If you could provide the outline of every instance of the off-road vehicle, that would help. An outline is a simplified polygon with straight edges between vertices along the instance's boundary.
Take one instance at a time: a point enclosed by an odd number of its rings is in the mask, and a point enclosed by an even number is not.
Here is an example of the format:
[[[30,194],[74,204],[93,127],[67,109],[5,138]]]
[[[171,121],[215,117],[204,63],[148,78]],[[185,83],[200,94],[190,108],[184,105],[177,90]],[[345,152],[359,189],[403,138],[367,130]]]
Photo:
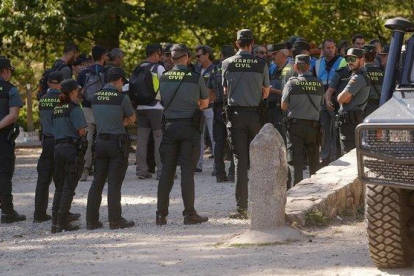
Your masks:
[[[371,114],[356,128],[356,142],[359,178],[366,186],[365,218],[367,230],[367,237],[371,258],[376,266],[383,268],[394,268],[412,266],[414,258],[414,35],[404,42],[404,35],[414,31],[414,24],[403,18],[398,17],[386,21],[385,26],[392,30],[392,36],[389,54],[380,101],[380,107]]]

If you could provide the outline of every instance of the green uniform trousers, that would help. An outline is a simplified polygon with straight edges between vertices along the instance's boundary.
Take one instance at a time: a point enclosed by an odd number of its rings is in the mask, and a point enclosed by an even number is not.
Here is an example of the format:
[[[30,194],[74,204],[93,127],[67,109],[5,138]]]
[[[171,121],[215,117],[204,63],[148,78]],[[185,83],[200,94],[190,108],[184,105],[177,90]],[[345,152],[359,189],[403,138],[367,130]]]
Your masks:
[[[303,179],[303,163],[305,151],[309,162],[310,175],[314,174],[319,168],[319,156],[318,133],[318,127],[313,126],[311,120],[296,120],[294,119],[289,130],[287,130],[287,160],[292,178],[290,188],[292,187]]]

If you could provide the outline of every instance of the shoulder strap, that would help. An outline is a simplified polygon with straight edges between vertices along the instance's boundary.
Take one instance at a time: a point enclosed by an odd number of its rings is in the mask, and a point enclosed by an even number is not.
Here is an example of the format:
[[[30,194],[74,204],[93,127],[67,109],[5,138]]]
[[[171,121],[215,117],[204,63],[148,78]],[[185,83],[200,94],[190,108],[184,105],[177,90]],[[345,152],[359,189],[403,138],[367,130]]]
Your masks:
[[[319,112],[320,111],[312,100],[310,96],[306,91],[305,93],[307,96],[310,102],[316,111]]]
[[[185,74],[182,79],[180,81],[176,89],[175,90],[171,99],[164,108],[164,112],[166,111],[173,101],[176,95],[181,84],[186,76]],[[186,73],[189,71],[185,71]]]

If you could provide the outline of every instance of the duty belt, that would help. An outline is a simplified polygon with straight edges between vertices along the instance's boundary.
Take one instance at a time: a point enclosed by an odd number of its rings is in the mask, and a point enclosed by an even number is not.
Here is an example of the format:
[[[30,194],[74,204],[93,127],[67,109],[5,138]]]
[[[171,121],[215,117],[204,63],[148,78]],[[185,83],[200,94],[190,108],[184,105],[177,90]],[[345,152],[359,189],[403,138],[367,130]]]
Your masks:
[[[370,104],[379,105],[380,100],[378,99],[369,99],[368,102]]]
[[[43,140],[50,139],[54,139],[54,136],[44,135],[43,133],[42,138]]]
[[[5,128],[1,129],[0,130],[0,135],[7,135],[11,132],[9,131],[12,131],[13,127],[12,128],[13,124],[11,127],[9,126]]]
[[[230,106],[232,112],[233,111],[248,111],[250,112],[255,111],[259,111],[259,107],[257,106],[250,107],[240,106]]]
[[[318,127],[319,123],[320,122],[315,120],[311,120],[301,119],[291,118],[293,124],[294,123],[298,123],[311,126],[314,127]]]
[[[100,133],[102,134],[98,134],[98,138],[104,140],[114,140],[119,141],[117,140],[127,139],[127,135],[125,134],[119,135],[104,133]]]
[[[62,138],[64,139],[59,139],[55,141],[56,146],[58,144],[64,144],[64,143],[68,144],[79,145],[80,139],[76,138]]]
[[[192,118],[167,118],[164,120],[168,123],[169,122],[175,122],[186,121],[191,122],[192,120]]]

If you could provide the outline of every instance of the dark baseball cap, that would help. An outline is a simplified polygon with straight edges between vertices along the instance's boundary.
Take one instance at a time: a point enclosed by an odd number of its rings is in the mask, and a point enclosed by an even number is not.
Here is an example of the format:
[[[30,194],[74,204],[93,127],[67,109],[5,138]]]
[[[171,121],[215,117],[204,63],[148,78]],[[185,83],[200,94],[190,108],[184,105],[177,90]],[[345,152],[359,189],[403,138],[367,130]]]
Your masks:
[[[11,71],[14,71],[15,69],[11,64],[10,59],[9,59],[5,57],[0,57],[0,68],[4,68],[11,69]]]
[[[389,44],[385,44],[382,49],[382,52],[378,53],[378,55],[384,55],[389,54],[390,46]]]
[[[310,49],[310,45],[305,39],[301,38],[297,38],[295,42],[292,47],[292,49],[303,50],[305,50],[309,51]]]
[[[58,84],[62,82],[64,78],[63,74],[61,72],[57,71],[53,72],[51,72],[48,77],[48,81],[49,83]]]
[[[171,57],[174,59],[178,59],[186,55],[190,56],[191,54],[191,52],[189,48],[184,44],[174,44],[171,49]]]
[[[224,56],[230,56],[234,55],[234,47],[230,45],[224,45],[223,47],[222,45],[221,52],[223,55]]]
[[[77,89],[78,87],[76,80],[72,79],[65,79],[60,83],[61,85],[61,91],[64,92],[72,92],[72,91]]]
[[[374,45],[370,44],[366,44],[362,46],[362,49],[364,53],[375,53],[376,51],[376,49]]]
[[[355,48],[349,48],[346,53],[345,57],[350,56],[354,56],[358,58],[362,58],[364,53],[365,52],[361,49]]]
[[[295,57],[295,64],[306,64],[310,65],[311,61],[311,57],[308,55],[300,54]]]
[[[252,40],[253,38],[253,32],[249,29],[242,29],[237,32],[237,40]]]
[[[126,74],[124,70],[122,68],[118,67],[111,67],[107,72],[108,79],[111,76],[117,76],[122,78],[125,84],[126,82],[127,84]]]

